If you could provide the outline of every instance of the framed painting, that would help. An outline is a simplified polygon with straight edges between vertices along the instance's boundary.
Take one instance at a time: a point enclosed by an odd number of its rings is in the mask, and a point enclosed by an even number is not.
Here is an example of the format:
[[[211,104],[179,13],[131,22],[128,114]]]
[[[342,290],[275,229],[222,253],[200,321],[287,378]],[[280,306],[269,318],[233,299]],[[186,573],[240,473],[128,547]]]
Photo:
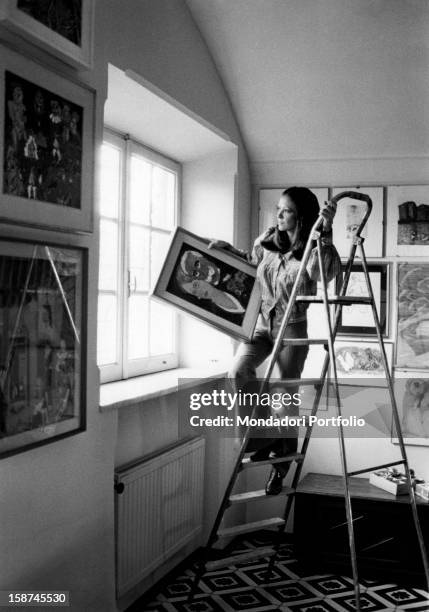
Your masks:
[[[429,369],[429,263],[420,262],[414,263],[399,263],[398,268],[398,301],[396,367],[404,369],[413,369],[424,370]]]
[[[343,335],[372,336],[376,336],[376,330],[371,306],[362,304],[353,304],[353,305],[342,308],[340,321],[338,330],[338,334]],[[369,263],[368,267],[371,285],[373,291],[381,328],[381,331],[384,336],[388,335],[388,306],[389,268],[388,264],[377,264]],[[347,290],[347,295],[360,297],[368,296],[368,291],[363,270],[361,264],[353,264]],[[343,265],[343,274],[345,269],[345,265]]]
[[[87,250],[48,244],[1,240],[0,248],[0,458],[72,435],[85,430],[86,364],[86,318]]]
[[[94,101],[93,92],[58,75],[9,50],[0,48],[0,115],[2,122],[3,141],[0,147],[0,181],[2,193],[0,204],[0,222],[79,232],[92,232],[92,215],[94,160],[94,144],[93,123]]]
[[[376,384],[376,380],[379,379],[380,384],[385,385],[385,372],[382,361],[381,351],[378,342],[362,342],[351,340],[346,340],[342,341],[336,341],[334,347],[338,379],[343,382],[349,382],[353,384],[372,385]],[[392,368],[393,347],[392,343],[384,343],[389,369],[390,373]]]
[[[429,184],[419,186],[399,186],[387,187],[387,256],[429,256]]]
[[[357,199],[349,198],[343,198],[338,203],[337,212],[333,224],[333,242],[338,251],[339,255],[344,258],[348,258],[354,236],[366,211],[366,203]],[[362,232],[362,237],[365,239],[364,244],[365,253],[367,257],[381,257],[383,253],[383,187],[342,187],[340,188],[333,188],[332,195],[336,195],[344,191],[354,191],[368,195],[372,200],[373,208],[370,216]]]
[[[220,249],[208,248],[209,241],[201,238],[179,227],[175,231],[171,244],[154,290],[153,296],[187,313],[233,337],[244,339],[251,339],[260,308],[260,294],[256,276],[256,268],[245,260]]]
[[[427,372],[408,372],[399,370],[395,370],[394,381],[394,391],[397,404],[404,443],[410,445],[429,446],[429,377]],[[391,436],[392,443],[398,443],[397,431],[392,417]]]
[[[93,27],[95,0],[57,0],[53,2],[49,0],[3,0],[0,9],[0,19],[6,27],[76,68],[81,69],[87,69],[92,67],[93,57]]]
[[[261,188],[259,191],[259,233],[263,232],[270,227],[276,225],[276,208],[280,197],[285,188]],[[327,187],[316,188],[310,187],[310,190],[317,196],[320,208],[328,198],[329,191]]]

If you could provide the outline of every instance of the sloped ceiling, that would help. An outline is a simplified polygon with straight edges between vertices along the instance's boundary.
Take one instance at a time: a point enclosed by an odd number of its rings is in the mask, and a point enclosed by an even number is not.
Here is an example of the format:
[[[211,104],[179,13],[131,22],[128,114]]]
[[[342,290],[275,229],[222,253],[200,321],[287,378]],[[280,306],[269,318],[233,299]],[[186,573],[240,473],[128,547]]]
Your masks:
[[[429,151],[429,3],[419,0],[185,0],[211,52],[230,98],[252,162],[301,159],[332,159],[427,155]]]

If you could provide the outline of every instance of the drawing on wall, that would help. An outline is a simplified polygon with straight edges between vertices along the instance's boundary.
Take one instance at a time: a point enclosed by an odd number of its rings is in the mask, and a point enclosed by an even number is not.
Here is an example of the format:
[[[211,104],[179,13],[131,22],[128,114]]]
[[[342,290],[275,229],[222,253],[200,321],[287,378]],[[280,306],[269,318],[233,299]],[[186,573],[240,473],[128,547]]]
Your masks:
[[[427,256],[429,252],[429,186],[407,186],[389,187],[387,191],[388,195],[387,202],[387,255],[407,256],[411,255],[418,256]]]
[[[419,372],[414,373],[395,371],[395,376],[394,387],[404,442],[408,444],[419,445],[429,445],[429,379],[425,373]],[[395,426],[392,420],[392,442],[398,443]]]
[[[340,380],[347,379],[351,379],[351,382],[358,384],[368,384],[372,385],[377,378],[381,384],[385,384],[385,371],[383,366],[381,350],[378,342],[357,342],[350,340],[335,342],[334,348],[336,360],[337,374]],[[384,343],[389,370],[391,370],[392,363],[393,345],[390,343]],[[370,384],[368,379],[371,379]]]
[[[406,263],[400,264],[398,268],[398,308],[396,366],[402,368],[429,369],[429,264],[415,262],[414,264]]]
[[[153,295],[180,308],[229,334],[248,338],[252,335],[259,309],[259,292],[256,280],[256,268],[244,260],[219,249],[208,249],[208,242],[178,227],[175,234]]]
[[[81,46],[82,30],[82,0],[55,0],[55,3],[50,0],[17,0],[17,8],[55,32],[75,44]]]
[[[85,271],[83,250],[20,242],[6,242],[0,242],[0,364],[0,455],[7,455],[84,430],[84,406],[82,400],[82,379],[84,375],[82,348],[84,344],[83,334],[83,278]]]
[[[364,215],[367,209],[366,203],[352,198],[343,198],[338,203],[337,212],[333,224],[333,242],[341,257],[348,257],[351,249],[353,239]],[[371,198],[373,206],[371,214],[361,234],[365,240],[364,245],[365,252],[368,257],[379,257],[383,255],[383,187],[343,187],[332,189],[332,195],[337,195],[342,192],[347,191],[354,191],[368,195]]]
[[[5,106],[6,112],[4,132],[4,171],[3,192],[6,194],[50,203],[73,208],[81,208],[82,136],[83,108],[6,70],[5,77]]]

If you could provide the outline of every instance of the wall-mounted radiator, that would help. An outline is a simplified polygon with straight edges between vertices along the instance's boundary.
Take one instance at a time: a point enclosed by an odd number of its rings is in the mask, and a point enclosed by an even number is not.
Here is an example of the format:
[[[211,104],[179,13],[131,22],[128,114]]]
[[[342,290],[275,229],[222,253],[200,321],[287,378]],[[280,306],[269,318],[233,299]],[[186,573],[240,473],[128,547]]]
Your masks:
[[[204,490],[204,461],[205,439],[195,438],[149,458],[115,471],[116,505],[116,519],[117,597],[119,598],[143,579],[167,559],[196,536],[202,527],[202,517]]]

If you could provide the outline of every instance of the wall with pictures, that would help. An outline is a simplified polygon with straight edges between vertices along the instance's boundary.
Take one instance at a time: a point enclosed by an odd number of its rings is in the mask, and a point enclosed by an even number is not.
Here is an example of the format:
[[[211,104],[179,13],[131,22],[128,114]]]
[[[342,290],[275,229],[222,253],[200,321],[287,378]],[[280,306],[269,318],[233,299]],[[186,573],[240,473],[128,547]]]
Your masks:
[[[214,65],[184,3],[180,0],[118,3],[112,0],[97,3],[94,21],[94,56],[90,71],[76,71],[90,60],[78,58],[71,64],[67,60],[74,51],[71,47],[44,52],[32,36],[18,38],[7,20],[0,37],[24,63],[28,57],[42,64],[44,73],[61,74],[65,85],[70,82],[71,92],[62,89],[62,99],[85,108],[86,101],[79,97],[80,90],[96,92],[95,106],[86,110],[86,120],[94,119],[94,131],[88,147],[95,158],[81,164],[82,178],[89,186],[85,194],[85,210],[91,213],[87,219],[73,213],[73,206],[67,207],[67,215],[55,212],[55,221],[45,212],[51,208],[34,203],[34,209],[44,214],[31,220],[29,227],[0,225],[1,235],[88,248],[87,377],[87,420],[85,432],[0,460],[0,475],[2,483],[0,541],[1,589],[68,589],[72,596],[71,610],[115,611],[114,536],[114,506],[113,479],[118,428],[118,414],[114,412],[99,413],[99,389],[96,362],[96,323],[98,251],[96,172],[103,125],[103,106],[107,91],[107,62],[142,75],[152,86],[192,116],[221,133],[238,145],[238,170],[235,196],[239,206],[232,214],[247,211],[234,235],[237,243],[247,247],[249,232],[248,212],[249,178],[246,156],[231,108]],[[26,181],[22,188],[24,198],[32,199],[46,174],[39,176],[26,167]],[[137,445],[126,418],[118,439],[124,450],[129,442],[137,453]],[[10,145],[20,141],[20,104],[24,103],[16,98],[15,129]],[[155,447],[160,448],[171,441],[172,431],[159,431]],[[69,131],[61,133],[58,143],[74,141],[73,122],[69,123]],[[144,452],[155,450],[149,431],[145,431],[142,440]],[[93,234],[81,235],[68,230],[86,229],[92,218]],[[13,173],[15,161],[10,158],[9,187],[13,189]],[[37,79],[37,70],[25,72],[24,78],[30,81]],[[166,404],[171,418],[177,408],[172,400]],[[56,83],[35,83],[48,90]],[[57,161],[60,153],[55,142]],[[148,406],[154,415],[157,408]],[[227,465],[222,465],[221,470],[226,473]],[[39,144],[44,141],[42,129]]]

